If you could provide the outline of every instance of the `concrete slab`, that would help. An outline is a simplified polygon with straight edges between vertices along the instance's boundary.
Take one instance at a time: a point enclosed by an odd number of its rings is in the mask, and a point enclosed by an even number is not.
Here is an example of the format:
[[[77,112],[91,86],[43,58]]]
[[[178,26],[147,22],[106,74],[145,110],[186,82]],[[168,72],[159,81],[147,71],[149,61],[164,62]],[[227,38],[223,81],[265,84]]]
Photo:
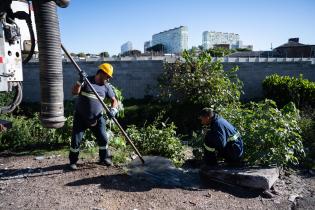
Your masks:
[[[203,176],[205,178],[210,180],[223,182],[229,184],[252,188],[257,189],[267,190],[271,188],[274,183],[275,183],[279,176],[279,168],[242,168],[238,169],[226,168],[203,168],[200,172]]]

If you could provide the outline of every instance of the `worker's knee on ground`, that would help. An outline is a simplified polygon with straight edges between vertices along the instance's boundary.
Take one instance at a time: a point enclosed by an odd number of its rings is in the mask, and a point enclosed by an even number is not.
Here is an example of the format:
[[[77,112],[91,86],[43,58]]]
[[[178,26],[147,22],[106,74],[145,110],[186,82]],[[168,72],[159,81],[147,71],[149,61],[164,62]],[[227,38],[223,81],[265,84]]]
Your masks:
[[[213,152],[205,151],[204,154],[203,158],[205,163],[205,164],[210,165],[217,165],[217,157],[215,152]]]
[[[230,145],[229,145],[224,156],[224,158],[227,164],[232,165],[237,165],[241,162],[243,155],[243,151],[241,146],[236,144],[232,144]]]

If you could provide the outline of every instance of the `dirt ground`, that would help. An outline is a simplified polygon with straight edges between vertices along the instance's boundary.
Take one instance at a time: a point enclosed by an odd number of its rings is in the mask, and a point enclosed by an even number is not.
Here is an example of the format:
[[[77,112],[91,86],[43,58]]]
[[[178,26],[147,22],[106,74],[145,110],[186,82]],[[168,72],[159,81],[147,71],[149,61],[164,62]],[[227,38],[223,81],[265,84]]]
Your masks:
[[[107,167],[96,164],[94,160],[80,160],[79,170],[75,171],[68,170],[67,165],[68,161],[66,157],[52,155],[43,157],[23,156],[0,157],[0,209],[92,209],[96,210],[115,209],[217,209],[315,209],[315,180],[314,175],[311,171],[283,173],[274,186],[273,198],[267,198],[260,192],[238,187],[227,186],[216,183],[205,182],[201,188],[182,188],[161,186],[128,176],[122,167]]]

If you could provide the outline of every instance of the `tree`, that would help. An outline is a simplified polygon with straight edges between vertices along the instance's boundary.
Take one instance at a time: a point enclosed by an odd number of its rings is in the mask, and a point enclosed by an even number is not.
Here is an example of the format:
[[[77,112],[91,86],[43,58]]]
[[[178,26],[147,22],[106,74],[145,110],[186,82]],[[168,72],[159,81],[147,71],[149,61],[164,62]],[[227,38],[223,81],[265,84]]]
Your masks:
[[[126,52],[125,52],[120,55],[123,56],[135,56],[136,57],[141,56],[141,51],[137,50],[131,50]]]
[[[81,52],[77,54],[78,57],[82,57],[85,58],[86,56],[86,54],[82,52]]]
[[[192,51],[197,51],[199,49],[195,46],[191,46],[193,47],[189,50]]]
[[[110,57],[109,53],[106,51],[102,52],[99,54],[101,57]]]
[[[244,51],[252,51],[252,49],[248,48],[237,48],[236,51],[241,51],[239,52]]]
[[[199,50],[203,51],[204,50],[204,46],[200,45],[198,47]]]
[[[212,62],[212,58],[209,52],[202,52],[197,55],[197,53],[185,51],[183,53],[184,62],[178,60],[174,63],[165,63],[165,70],[159,79],[159,83],[161,88],[161,95],[163,99],[168,99],[172,101],[176,101],[182,103],[192,103],[204,106],[223,106],[230,103],[238,102],[242,91],[242,83],[236,75],[237,67],[235,67],[227,71],[224,70],[221,62],[219,61]]]
[[[231,50],[230,50],[226,48],[218,47],[219,48],[208,49],[207,52],[213,57],[223,57],[228,55],[231,54]]]

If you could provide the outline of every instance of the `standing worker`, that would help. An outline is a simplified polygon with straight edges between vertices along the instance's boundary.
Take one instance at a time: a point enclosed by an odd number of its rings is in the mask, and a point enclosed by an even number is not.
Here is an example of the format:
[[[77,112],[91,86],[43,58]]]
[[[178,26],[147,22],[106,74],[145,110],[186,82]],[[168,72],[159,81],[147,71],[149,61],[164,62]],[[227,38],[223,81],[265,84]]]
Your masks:
[[[85,130],[89,128],[95,136],[99,146],[99,159],[100,163],[106,166],[111,166],[113,165],[108,147],[108,138],[106,134],[106,122],[103,116],[103,106],[88,85],[85,83],[83,77],[75,84],[72,90],[73,95],[78,95],[78,98],[76,102],[73,122],[73,126],[71,144],[69,156],[70,162],[70,168],[75,170],[77,168],[76,164],[78,160],[80,147],[80,143],[83,137]],[[107,63],[103,63],[98,68],[98,70],[95,76],[88,77],[88,79],[98,94],[102,99],[109,98],[111,102],[111,106],[109,116],[111,118],[115,117],[118,112],[117,108],[118,104],[113,90],[108,81],[113,76],[113,68],[111,64]]]
[[[220,158],[224,158],[225,162],[229,165],[234,166],[238,166],[241,162],[243,155],[243,142],[241,138],[240,134],[235,127],[222,117],[217,114],[210,108],[205,108],[201,111],[199,119],[201,120],[201,124],[210,128],[206,131],[204,141],[204,160],[207,166],[215,166],[218,164],[217,159]]]

